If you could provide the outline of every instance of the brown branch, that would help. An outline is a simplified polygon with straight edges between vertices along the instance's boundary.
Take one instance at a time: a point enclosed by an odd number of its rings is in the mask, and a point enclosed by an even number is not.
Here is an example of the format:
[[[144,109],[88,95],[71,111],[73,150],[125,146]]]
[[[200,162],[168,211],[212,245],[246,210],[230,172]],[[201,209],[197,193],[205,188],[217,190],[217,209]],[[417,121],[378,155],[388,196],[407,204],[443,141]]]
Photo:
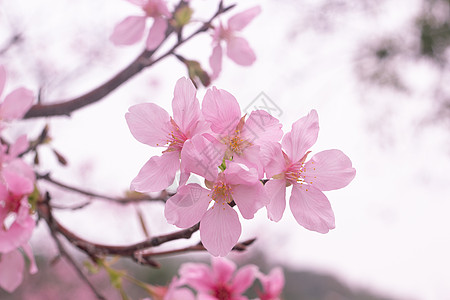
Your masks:
[[[199,241],[199,243],[195,245],[182,248],[164,251],[156,252],[143,252],[141,255],[142,258],[170,255],[180,254],[188,252],[197,251],[206,251],[206,248]],[[256,241],[256,237],[239,243],[235,245],[232,249],[232,251],[237,251],[239,252],[244,251],[252,244]]]
[[[50,174],[36,174],[37,179],[41,179],[59,187],[87,196],[110,201],[120,204],[125,204],[141,202],[148,201],[158,201],[165,202],[169,198],[175,194],[170,193],[165,190],[161,191],[160,195],[153,197],[149,195],[144,194],[134,197],[113,197],[92,192],[68,185],[50,177]]]
[[[214,15],[197,30],[187,37],[178,41],[172,48],[155,60],[152,60],[152,56],[158,48],[152,51],[143,51],[134,61],[112,78],[103,84],[89,92],[81,96],[68,100],[58,101],[52,104],[34,104],[24,117],[25,118],[33,118],[40,117],[59,116],[63,115],[70,116],[71,113],[83,107],[94,103],[100,100],[128,80],[140,72],[144,69],[153,65],[170,55],[180,46],[198,34],[205,31],[210,27],[213,20],[220,15],[234,7],[234,4],[224,8],[221,1],[218,9]],[[165,39],[173,32],[173,28],[169,26]]]
[[[0,55],[2,55],[6,53],[11,47],[18,43],[22,41],[23,39],[22,35],[19,33],[15,34],[14,34],[5,45],[1,48],[0,49]]]
[[[139,258],[136,252],[142,250],[158,246],[170,241],[181,239],[189,239],[192,235],[194,233],[199,230],[199,223],[189,228],[181,230],[168,234],[153,237],[142,242],[125,246],[114,246],[101,244],[90,242],[80,237],[66,228],[55,219],[54,219],[51,211],[51,207],[47,201],[39,201],[37,207],[37,211],[40,217],[44,219],[48,223],[52,224],[54,230],[61,234],[71,243],[78,248],[86,253],[95,260],[98,256],[113,255],[128,256],[142,263],[145,261],[139,261]]]

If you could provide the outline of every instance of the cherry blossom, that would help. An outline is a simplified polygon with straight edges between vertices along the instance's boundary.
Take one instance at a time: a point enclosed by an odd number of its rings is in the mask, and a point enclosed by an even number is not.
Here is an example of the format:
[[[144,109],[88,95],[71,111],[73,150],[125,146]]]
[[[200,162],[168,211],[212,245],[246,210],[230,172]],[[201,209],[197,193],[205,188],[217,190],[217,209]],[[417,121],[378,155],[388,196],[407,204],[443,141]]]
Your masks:
[[[188,300],[194,300],[195,297],[191,290],[185,287],[181,287],[185,284],[185,280],[180,278],[174,277],[168,286],[159,286],[147,285],[150,293],[154,300],[181,300],[179,299]],[[152,300],[149,298],[145,298],[142,300]]]
[[[272,270],[268,275],[266,275],[260,272],[257,272],[257,277],[261,283],[263,290],[259,294],[259,300],[280,300],[281,295],[285,282],[283,273],[281,268],[277,267]]]
[[[0,286],[4,289],[10,292],[16,289],[23,279],[24,259],[18,248],[22,249],[28,257],[30,261],[30,273],[35,273],[37,270],[31,249],[28,243],[35,226],[35,222],[33,218],[30,214],[30,208],[27,197],[33,190],[35,180],[33,170],[20,159],[16,157],[27,144],[24,144],[23,138],[19,138],[14,144],[10,146],[10,151],[6,154],[4,145],[0,145],[0,218]]]
[[[317,111],[312,110],[308,115],[300,119],[292,125],[292,130],[283,137],[281,145],[277,144],[271,144],[270,162],[266,168],[267,177],[272,179],[265,184],[265,188],[270,198],[270,202],[267,206],[269,219],[279,222],[285,209],[286,201],[286,186],[292,185],[293,187],[290,199],[290,208],[297,222],[305,228],[322,233],[326,233],[335,227],[335,219],[330,203],[322,191],[338,189],[345,187],[353,180],[356,172],[350,160],[342,151],[334,149],[320,152],[313,156],[309,161],[305,162],[309,153],[307,151],[317,140],[319,128]]]
[[[178,189],[177,194],[173,196],[166,202],[165,211],[165,216],[168,222],[182,228],[188,228],[200,221],[200,237],[205,248],[214,256],[226,256],[239,239],[241,232],[241,226],[237,212],[230,205],[234,201],[243,217],[247,219],[253,218],[257,210],[267,204],[262,183],[258,179],[256,169],[249,169],[241,164],[227,161],[225,170],[217,173],[217,168],[214,176],[206,170],[199,173],[207,179],[206,183],[208,190],[195,183],[182,186]],[[209,202],[213,202],[211,208]]]
[[[143,11],[145,15],[135,16],[130,16],[126,18],[118,24],[115,27],[110,39],[115,45],[131,45],[137,43],[144,35],[147,19],[150,18],[154,20],[152,26],[149,31],[146,42],[146,48],[149,50],[153,50],[157,48],[165,38],[165,32],[168,26],[167,19],[171,17],[171,14],[164,0],[126,0],[140,7]]]
[[[249,298],[242,295],[252,284],[258,270],[256,266],[252,265],[247,265],[243,267],[236,272],[236,266],[232,261],[222,258],[212,258],[212,268],[200,263],[187,263],[182,265],[180,269],[180,276],[184,279],[186,283],[198,292],[197,299],[202,300],[244,300]]]
[[[237,35],[237,33],[246,27],[256,16],[260,14],[261,9],[258,5],[235,15],[229,19],[226,26],[221,23],[215,27],[213,35],[213,51],[209,61],[213,72],[211,76],[211,80],[217,78],[221,71],[222,67],[222,60],[223,52],[221,44],[222,40],[226,45],[227,56],[237,64],[244,66],[252,65],[256,59],[256,56],[245,39]]]
[[[17,119],[21,119],[30,108],[32,106],[34,99],[33,93],[29,90],[23,87],[19,87],[11,92],[5,96],[3,101],[0,105],[0,121],[9,121]],[[6,72],[4,67],[0,64],[0,97],[4,89],[6,81]],[[0,123],[0,130],[3,127]]]
[[[278,120],[263,110],[257,110],[252,112],[246,121],[245,116],[241,117],[240,107],[235,97],[226,91],[213,87],[206,92],[202,105],[202,112],[206,121],[211,125],[211,129],[216,135],[217,140],[225,146],[216,149],[223,152],[221,156],[227,160],[231,160],[245,164],[250,168],[255,168],[258,172],[259,179],[263,178],[264,168],[264,156],[265,147],[268,142],[275,142],[281,139],[283,133],[281,129],[282,126]]]
[[[180,78],[176,84],[172,104],[173,114],[173,118],[161,107],[153,103],[144,103],[135,105],[129,108],[129,112],[125,116],[130,130],[133,136],[140,142],[153,147],[166,147],[161,156],[153,156],[142,168],[137,176],[133,180],[131,184],[131,188],[139,192],[155,192],[163,190],[173,183],[176,173],[180,168],[180,156],[182,153],[184,143],[197,134],[205,132],[208,128],[207,124],[203,121],[198,100],[196,97],[196,90],[191,81],[185,78]]]

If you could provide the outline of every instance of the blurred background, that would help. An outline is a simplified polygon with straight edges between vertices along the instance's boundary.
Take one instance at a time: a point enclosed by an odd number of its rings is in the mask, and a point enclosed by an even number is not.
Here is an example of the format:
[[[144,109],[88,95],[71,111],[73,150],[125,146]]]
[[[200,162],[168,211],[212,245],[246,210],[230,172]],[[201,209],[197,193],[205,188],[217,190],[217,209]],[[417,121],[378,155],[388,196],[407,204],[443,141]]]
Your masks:
[[[269,221],[262,209],[252,221],[243,220],[243,239],[257,237],[257,242],[244,254],[233,254],[229,257],[239,264],[256,263],[267,273],[273,266],[283,266],[286,278],[284,299],[420,299],[441,300],[450,299],[450,229],[450,142],[450,89],[449,84],[450,0],[327,0],[271,0],[241,1],[222,20],[254,5],[261,5],[262,13],[242,33],[257,54],[257,62],[251,67],[239,67],[225,57],[222,74],[213,84],[232,93],[238,100],[243,111],[263,98],[276,105],[285,132],[289,131],[292,123],[313,109],[318,110],[320,129],[318,141],[312,148],[313,153],[328,149],[340,149],[350,157],[357,172],[356,178],[347,188],[326,193],[336,214],[336,228],[324,236],[298,226],[288,209],[279,224]],[[128,47],[115,47],[108,40],[114,26],[126,16],[140,13],[139,9],[124,0],[40,0],[0,0],[0,62],[8,71],[7,91],[22,84],[38,93],[43,103],[59,101],[80,95],[101,84],[123,68],[143,50],[143,43]],[[127,127],[124,116],[130,105],[143,102],[155,102],[170,112],[174,86],[177,79],[188,74],[185,66],[172,56],[133,78],[100,102],[65,117],[23,121],[8,128],[7,134],[11,140],[24,132],[36,137],[45,124],[49,124],[53,147],[67,158],[68,166],[60,166],[50,147],[40,148],[40,172],[50,171],[56,179],[103,194],[122,195],[147,159],[159,152],[134,140]],[[144,237],[136,211],[140,209],[151,234],[162,234],[176,229],[164,221],[162,204],[156,203],[123,206],[96,200],[81,210],[59,210],[55,216],[69,228],[89,240],[112,244],[127,244],[141,241]],[[19,289],[10,295],[0,291],[0,299],[90,299],[92,295],[65,261],[53,261],[58,252],[44,223],[40,223],[31,241],[41,271],[35,275],[28,275]],[[143,280],[165,284],[176,272],[178,264],[188,261],[210,261],[207,253],[160,260],[164,267],[159,270],[140,267],[125,259],[118,264]],[[198,60],[207,71],[212,39],[209,34],[203,34],[181,47],[179,53],[189,59]],[[214,14],[218,1],[191,0],[194,12],[191,30]],[[64,205],[83,203],[87,198],[42,185],[51,190],[54,201]],[[118,299],[119,295],[110,285],[105,274],[99,273],[91,278],[110,299]],[[79,251],[70,248],[81,264],[87,259]],[[129,288],[133,297],[144,297],[143,293]],[[165,246],[169,248],[190,242],[180,241]],[[198,90],[199,101],[203,98],[205,87]],[[161,50],[168,49],[175,40],[169,40]],[[196,234],[190,243],[200,239]]]

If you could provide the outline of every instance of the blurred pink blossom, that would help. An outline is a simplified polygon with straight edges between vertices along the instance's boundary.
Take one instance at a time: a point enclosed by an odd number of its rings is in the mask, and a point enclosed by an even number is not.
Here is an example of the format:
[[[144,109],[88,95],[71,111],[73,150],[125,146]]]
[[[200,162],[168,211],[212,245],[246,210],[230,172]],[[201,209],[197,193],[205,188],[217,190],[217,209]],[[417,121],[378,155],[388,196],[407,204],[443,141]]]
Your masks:
[[[131,45],[137,43],[144,35],[147,19],[151,18],[154,20],[147,37],[146,44],[146,48],[149,50],[153,50],[157,48],[165,38],[165,32],[168,26],[167,19],[171,17],[171,14],[164,0],[126,0],[140,7],[143,11],[145,15],[135,16],[130,16],[126,18],[118,24],[115,27],[110,39],[115,45]]]
[[[192,287],[198,292],[197,299],[202,300],[244,300],[249,298],[242,295],[252,284],[258,271],[257,267],[253,265],[247,265],[243,267],[235,273],[236,269],[236,265],[232,261],[222,258],[212,258],[212,268],[200,263],[187,263],[182,265],[179,272],[181,277],[185,280],[186,284]]]
[[[212,71],[211,79],[217,78],[221,71],[222,67],[222,60],[223,52],[221,42],[224,41],[226,45],[227,56],[237,64],[244,66],[252,65],[256,59],[256,56],[246,40],[236,34],[238,32],[245,28],[256,16],[260,14],[261,9],[258,5],[235,15],[229,19],[226,26],[221,23],[215,27],[213,35],[213,51],[209,60]]]
[[[34,100],[33,92],[23,87],[21,87],[14,90],[5,96],[4,100],[0,105],[0,121],[9,121],[22,118],[32,105]],[[4,67],[0,64],[0,97],[4,89],[6,81],[6,72]],[[0,129],[3,127],[0,123]]]
[[[283,273],[281,268],[278,267],[273,269],[268,275],[266,275],[260,272],[257,273],[257,277],[260,281],[262,285],[263,290],[259,294],[259,300],[280,300],[281,295],[285,282]]]
[[[33,192],[35,179],[33,169],[16,156],[20,153],[27,147],[28,143],[21,137],[14,144],[9,147],[9,152],[6,154],[6,147],[0,143],[0,286],[7,291],[11,292],[19,286],[23,278],[24,258],[18,247],[22,249],[28,257],[30,261],[30,273],[35,273],[37,270],[31,249],[28,243],[35,226],[35,221],[30,214],[30,206],[28,203],[28,195]]]

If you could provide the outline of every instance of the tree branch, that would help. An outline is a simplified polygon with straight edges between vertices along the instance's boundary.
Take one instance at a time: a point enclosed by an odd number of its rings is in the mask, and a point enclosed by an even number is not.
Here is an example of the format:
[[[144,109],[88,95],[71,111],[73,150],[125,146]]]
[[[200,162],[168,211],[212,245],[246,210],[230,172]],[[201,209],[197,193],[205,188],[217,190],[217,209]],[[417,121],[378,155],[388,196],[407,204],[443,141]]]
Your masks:
[[[76,247],[88,254],[92,258],[94,259],[100,256],[113,255],[128,256],[142,263],[144,263],[136,252],[142,250],[158,246],[170,241],[181,239],[189,239],[192,235],[194,233],[199,230],[199,223],[191,227],[168,234],[153,237],[142,242],[125,246],[112,246],[90,242],[80,237],[66,228],[53,218],[49,201],[41,201],[38,202],[37,211],[40,217],[53,226],[54,230],[61,234],[71,243]]]
[[[50,174],[36,174],[37,179],[41,179],[46,181],[52,184],[71,191],[76,192],[80,194],[92,197],[106,200],[114,202],[120,204],[126,204],[139,202],[150,201],[158,201],[165,202],[169,198],[175,194],[170,193],[165,190],[161,191],[160,195],[153,197],[149,195],[143,194],[138,195],[140,196],[132,197],[113,197],[96,193],[95,193],[71,186],[54,179],[50,177]]]
[[[158,48],[152,51],[145,50],[129,65],[112,78],[103,84],[89,92],[81,96],[68,100],[61,101],[51,104],[34,104],[24,117],[24,119],[30,118],[56,116],[64,115],[69,116],[74,111],[96,102],[100,100],[132,77],[140,72],[144,69],[153,65],[170,55],[180,46],[198,34],[205,31],[210,27],[213,20],[218,16],[234,7],[234,4],[224,8],[222,4],[221,4],[215,14],[197,30],[186,38],[180,40],[168,51],[155,60],[150,59]],[[173,32],[173,28],[171,26],[166,33],[165,39]]]

